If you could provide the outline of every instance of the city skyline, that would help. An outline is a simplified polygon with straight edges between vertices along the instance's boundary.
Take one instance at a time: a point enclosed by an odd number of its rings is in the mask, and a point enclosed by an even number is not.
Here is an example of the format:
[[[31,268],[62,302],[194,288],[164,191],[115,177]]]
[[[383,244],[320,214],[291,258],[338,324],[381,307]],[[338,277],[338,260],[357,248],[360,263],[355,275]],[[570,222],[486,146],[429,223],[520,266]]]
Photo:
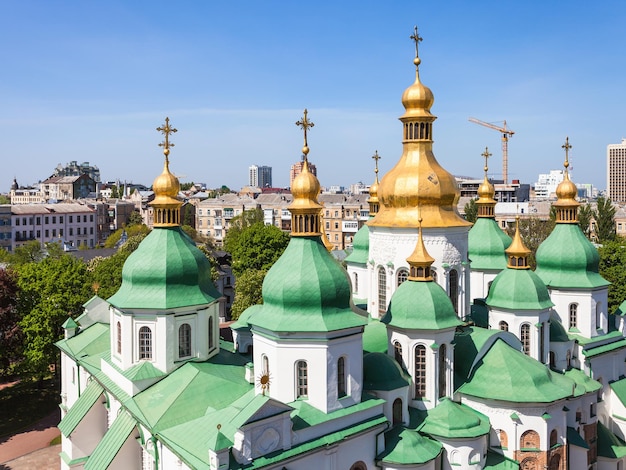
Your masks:
[[[11,47],[2,52],[6,72],[0,85],[4,151],[2,190],[8,189],[14,177],[25,186],[45,177],[60,163],[89,161],[100,168],[103,180],[120,179],[148,184],[160,159],[158,127],[167,115],[179,132],[174,136],[170,167],[185,182],[199,180],[214,188],[223,184],[236,189],[244,185],[252,151],[256,160],[274,168],[274,186],[287,186],[290,165],[300,157],[303,136],[294,125],[306,107],[316,125],[309,134],[310,160],[318,167],[320,180],[325,186],[373,182],[373,153],[379,151],[381,176],[390,170],[401,154],[401,92],[414,80],[414,44],[408,39],[416,23],[422,36],[420,77],[435,95],[434,152],[441,165],[455,175],[481,177],[485,145],[492,152],[489,175],[499,179],[502,171],[500,133],[468,122],[470,115],[486,122],[505,121],[515,132],[509,143],[509,178],[533,184],[538,174],[561,168],[564,158],[561,146],[569,135],[574,181],[606,189],[606,148],[623,138],[621,79],[626,66],[618,59],[626,41],[620,33],[626,16],[626,5],[612,1],[591,7],[582,1],[545,3],[534,1],[506,6],[449,2],[442,4],[401,1],[388,5],[371,2],[318,3],[312,6],[272,2],[248,5],[242,14],[240,5],[192,2],[172,8],[167,2],[86,4],[73,1],[54,6],[37,0],[6,5],[7,26],[0,34]]]

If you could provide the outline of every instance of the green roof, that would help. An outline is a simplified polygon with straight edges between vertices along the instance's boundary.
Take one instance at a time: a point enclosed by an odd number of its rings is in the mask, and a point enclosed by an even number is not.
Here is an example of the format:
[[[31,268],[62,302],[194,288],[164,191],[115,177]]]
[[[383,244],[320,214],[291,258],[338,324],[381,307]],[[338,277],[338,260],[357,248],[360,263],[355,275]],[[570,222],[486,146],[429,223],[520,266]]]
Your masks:
[[[156,228],[142,241],[137,249],[129,256],[124,265],[122,273],[122,284],[119,290],[107,301],[119,309],[168,309],[212,303],[221,296],[214,286],[210,276],[210,263],[206,257],[180,227]]]
[[[64,436],[69,437],[71,434],[103,393],[104,389],[98,382],[92,380],[61,421],[58,426],[59,429]]]
[[[351,287],[346,271],[330,254],[318,237],[292,237],[285,251],[268,272],[264,280],[262,292],[263,300],[262,308],[256,308],[254,314],[248,318],[248,324],[276,332],[325,332],[367,325],[367,320],[353,310],[351,303]]]
[[[400,285],[393,294],[385,316],[380,321],[396,328],[409,329],[438,330],[457,327],[463,324],[458,318],[450,299],[444,290],[435,281],[416,281],[408,280]]]
[[[619,315],[622,316],[626,314],[626,300],[624,300],[619,306],[615,312],[614,313],[615,315]]]
[[[584,235],[577,224],[557,224],[546,240],[542,242],[537,251],[536,258],[537,265],[536,272],[546,285],[551,287],[572,288],[592,288],[610,285],[598,272],[599,260],[598,251]]]
[[[613,392],[616,394],[622,405],[626,405],[626,378],[610,383],[609,385]]]
[[[511,347],[499,337],[493,344],[473,372],[469,380],[457,390],[461,393],[482,398],[512,402],[527,403],[549,403],[572,396],[574,392],[575,385],[573,381],[558,374],[551,372],[547,366]]]
[[[512,240],[498,225],[494,219],[481,217],[477,219],[473,226],[468,233],[468,255],[471,262],[471,270],[504,270],[507,266],[507,257],[504,250],[510,245]]]
[[[513,310],[542,310],[553,306],[548,290],[543,282],[534,272],[529,269],[518,269],[508,268],[498,274],[492,283],[486,302],[489,307],[503,308]]]
[[[550,343],[557,342],[567,342],[571,341],[560,320],[553,315],[551,315],[550,322]]]
[[[386,353],[388,348],[388,338],[386,325],[379,320],[369,317],[369,322],[366,326],[363,333],[363,353],[369,352],[371,353],[375,352]]]
[[[597,427],[598,447],[597,452],[599,456],[611,459],[620,459],[626,456],[626,443],[617,436],[599,421],[598,420]]]
[[[69,318],[62,324],[62,326],[64,329],[68,329],[77,328],[78,326],[78,325],[71,317],[67,317]]]
[[[567,440],[569,445],[572,445],[586,449],[589,449],[589,445],[580,435],[577,430],[571,427],[567,427]]]
[[[508,458],[496,452],[488,451],[487,454],[486,464],[484,468],[486,470],[519,470],[519,462]]]
[[[582,371],[578,369],[572,368],[564,373],[564,376],[574,381],[578,387],[582,387],[585,393],[596,392],[602,388],[602,384],[588,376]]]
[[[377,456],[377,459],[387,464],[413,465],[418,464],[423,464],[437,458],[441,452],[443,447],[441,443],[420,435],[417,431],[398,426],[385,433],[385,450]]]
[[[355,264],[364,265],[367,263],[369,254],[369,228],[365,223],[357,232],[354,236],[353,241],[353,250],[351,254],[345,258],[345,262],[349,264]]]
[[[85,470],[100,470],[109,468],[115,457],[131,434],[137,423],[132,416],[123,411],[115,418],[113,423],[96,447],[84,467]]]
[[[363,359],[363,389],[367,391],[370,390],[381,390],[385,391],[392,390],[408,386],[409,382],[405,374],[398,363],[392,358],[385,353],[373,352],[365,355]]]
[[[428,411],[427,416],[419,430],[420,432],[428,434],[435,437],[450,438],[472,438],[488,434],[490,429],[490,423],[487,417],[465,405],[457,403],[447,398],[442,398],[436,406],[436,407]]]
[[[70,356],[75,359],[85,356],[90,356],[110,349],[110,345],[109,324],[96,323],[82,330],[81,330],[73,337],[61,340],[56,343],[56,346]]]
[[[610,352],[619,349],[626,347],[626,338],[621,340],[617,341],[590,349],[583,349],[582,352],[584,356],[588,358],[596,356]]]

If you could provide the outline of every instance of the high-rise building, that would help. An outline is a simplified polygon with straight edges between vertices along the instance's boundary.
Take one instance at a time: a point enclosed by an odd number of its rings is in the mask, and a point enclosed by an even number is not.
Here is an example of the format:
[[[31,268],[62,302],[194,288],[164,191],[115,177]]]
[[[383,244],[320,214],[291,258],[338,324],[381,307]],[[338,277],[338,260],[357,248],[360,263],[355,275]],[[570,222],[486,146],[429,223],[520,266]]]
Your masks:
[[[614,202],[626,202],[626,139],[622,139],[621,144],[609,144],[607,147],[607,189],[608,197]]]
[[[293,184],[293,182],[296,177],[302,172],[302,170],[304,163],[305,162],[301,161],[297,163],[296,163],[291,166],[290,175],[290,188]],[[309,163],[308,166],[309,170],[313,175],[317,176],[316,166],[313,164]]]
[[[272,187],[272,167],[268,166],[261,166],[253,165],[249,167],[249,186],[262,188],[265,187]]]

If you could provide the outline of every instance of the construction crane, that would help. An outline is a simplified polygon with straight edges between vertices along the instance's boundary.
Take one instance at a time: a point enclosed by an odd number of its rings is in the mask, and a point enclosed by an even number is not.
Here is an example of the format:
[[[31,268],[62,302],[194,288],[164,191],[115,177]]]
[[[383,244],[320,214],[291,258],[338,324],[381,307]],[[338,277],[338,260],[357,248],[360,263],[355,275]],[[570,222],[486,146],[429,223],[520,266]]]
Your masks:
[[[502,136],[502,143],[503,165],[502,175],[503,175],[504,184],[508,184],[508,143],[509,137],[513,136],[515,132],[510,129],[507,129],[506,119],[503,123],[503,127],[500,127],[494,124],[485,122],[472,117],[470,117],[469,121],[492,129],[496,130],[500,132]]]

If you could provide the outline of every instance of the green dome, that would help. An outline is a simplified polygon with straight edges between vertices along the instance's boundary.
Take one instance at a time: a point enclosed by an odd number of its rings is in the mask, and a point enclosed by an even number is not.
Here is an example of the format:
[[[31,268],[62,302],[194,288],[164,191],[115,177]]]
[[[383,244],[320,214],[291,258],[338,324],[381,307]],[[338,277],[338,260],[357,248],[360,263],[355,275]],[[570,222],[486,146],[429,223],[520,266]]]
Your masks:
[[[529,269],[506,269],[497,275],[492,284],[486,302],[489,307],[496,307],[514,310],[542,310],[553,306],[547,287],[537,275]]]
[[[387,328],[385,324],[376,319],[370,318],[368,319],[369,323],[364,327],[363,338],[363,351],[372,353],[377,352],[386,353],[388,349],[388,341]]]
[[[127,259],[122,270],[122,286],[107,302],[120,309],[168,309],[212,303],[221,296],[212,282],[210,274],[210,262],[179,226],[163,228],[156,228],[141,242],[139,246]]]
[[[398,328],[409,329],[438,330],[448,328],[453,328],[462,324],[458,318],[451,302],[444,290],[436,282],[408,281],[403,283],[397,288],[392,297],[386,313],[381,322]]]
[[[512,239],[504,231],[499,228],[497,223],[494,219],[481,217],[477,219],[473,226],[468,233],[468,255],[471,262],[471,269],[476,270],[504,270],[507,266],[507,258],[505,251],[511,243]]]
[[[413,430],[405,428],[401,426],[396,426],[385,434],[385,450],[377,456],[377,459],[396,468],[398,464],[413,466],[417,464],[423,464],[431,461],[438,457],[442,450],[442,444],[424,436]]]
[[[365,391],[372,390],[388,391],[408,386],[409,382],[406,377],[399,364],[392,358],[385,353],[373,352],[365,355],[363,359],[363,368],[364,375],[363,386]]]
[[[599,258],[598,251],[584,235],[577,224],[557,224],[552,232],[540,246],[536,255],[536,261],[537,265],[536,272],[546,285],[551,287],[592,288],[610,285],[598,272]]]
[[[550,321],[550,343],[563,342],[569,342],[570,340],[562,324],[558,319],[551,316]]]
[[[284,253],[271,268],[264,279],[262,293],[264,303],[248,320],[249,324],[273,331],[325,332],[366,325],[368,320],[352,310],[350,283],[346,272],[325,248],[319,236],[292,237]]]
[[[351,254],[345,258],[345,262],[364,265],[367,263],[369,255],[369,228],[367,225],[363,225],[356,233],[353,239],[353,250]]]
[[[506,344],[504,340],[497,339],[475,368],[469,380],[458,389],[460,393],[481,398],[522,403],[549,403],[569,397],[573,395],[575,387],[574,381],[553,372],[545,365]]]
[[[489,433],[490,427],[489,419],[485,416],[473,410],[467,406],[455,402],[446,397],[441,400],[434,409],[428,411],[428,415],[419,431],[434,436],[446,438],[471,438],[481,436]]]

